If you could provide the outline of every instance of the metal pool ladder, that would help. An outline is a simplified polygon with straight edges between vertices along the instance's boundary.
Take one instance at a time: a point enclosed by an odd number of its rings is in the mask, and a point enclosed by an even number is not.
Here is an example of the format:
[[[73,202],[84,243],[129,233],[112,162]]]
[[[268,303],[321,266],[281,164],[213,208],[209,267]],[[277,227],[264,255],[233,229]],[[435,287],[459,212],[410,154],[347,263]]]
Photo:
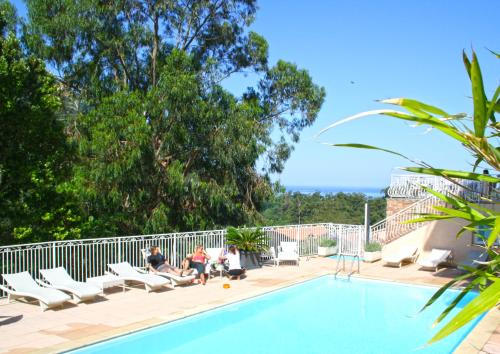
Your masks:
[[[335,279],[339,273],[346,270],[345,263],[346,259],[346,255],[344,254],[339,254],[338,256],[335,274]],[[351,256],[353,258],[351,262],[350,272],[347,275],[349,279],[352,274],[356,271],[353,271],[355,260],[357,263],[357,273],[360,273],[360,256],[358,255]],[[342,266],[341,268],[340,264],[342,260]]]

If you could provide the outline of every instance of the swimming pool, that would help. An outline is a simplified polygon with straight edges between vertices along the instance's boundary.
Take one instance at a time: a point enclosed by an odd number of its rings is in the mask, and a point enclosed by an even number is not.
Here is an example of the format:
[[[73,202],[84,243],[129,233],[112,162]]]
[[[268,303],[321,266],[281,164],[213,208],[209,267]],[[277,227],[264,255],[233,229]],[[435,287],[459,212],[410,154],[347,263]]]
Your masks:
[[[194,316],[79,349],[71,353],[196,353],[219,353],[228,352],[241,354],[272,353],[426,353],[451,353],[478,321],[465,327],[445,340],[428,347],[422,347],[437,329],[429,329],[440,311],[457,295],[455,290],[446,291],[437,305],[419,314],[419,309],[437,289],[432,287],[417,286],[362,279],[336,279],[332,276],[325,276],[307,282],[244,301],[229,305]],[[461,302],[460,307],[472,299],[476,294],[470,294]]]

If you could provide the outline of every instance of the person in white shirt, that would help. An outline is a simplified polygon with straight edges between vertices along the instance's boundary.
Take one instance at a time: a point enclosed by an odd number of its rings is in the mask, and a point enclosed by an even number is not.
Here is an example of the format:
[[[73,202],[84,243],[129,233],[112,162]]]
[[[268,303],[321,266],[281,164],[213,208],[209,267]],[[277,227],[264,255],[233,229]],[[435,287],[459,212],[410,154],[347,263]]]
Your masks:
[[[227,254],[220,257],[224,260],[227,260],[229,264],[229,269],[227,273],[230,278],[239,280],[242,275],[245,274],[246,271],[247,270],[241,267],[239,250],[233,245],[229,246]]]

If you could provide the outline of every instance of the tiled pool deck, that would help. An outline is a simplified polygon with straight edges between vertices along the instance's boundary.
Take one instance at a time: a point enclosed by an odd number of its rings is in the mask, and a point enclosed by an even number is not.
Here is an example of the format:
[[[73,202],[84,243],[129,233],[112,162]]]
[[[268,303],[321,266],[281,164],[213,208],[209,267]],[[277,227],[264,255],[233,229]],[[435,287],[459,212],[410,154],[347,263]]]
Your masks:
[[[247,278],[240,281],[230,281],[216,277],[210,280],[206,286],[194,285],[148,293],[141,287],[128,288],[124,293],[118,288],[108,290],[105,297],[101,297],[98,301],[76,305],[68,304],[63,308],[42,312],[37,304],[14,302],[7,304],[6,300],[0,300],[0,353],[46,353],[59,352],[122,334],[198,313],[212,308],[267,292],[296,283],[335,272],[336,260],[321,258],[302,259],[300,266],[284,265],[279,267],[265,266],[261,269],[249,271]],[[362,263],[360,276],[415,284],[442,285],[457,273],[453,269],[445,269],[435,274],[431,272],[419,271],[416,265],[406,266],[400,269],[396,268],[383,267],[379,261],[373,264]],[[500,311],[493,309],[481,322],[457,349],[456,353],[500,353]],[[230,283],[230,289],[224,289],[222,283]]]

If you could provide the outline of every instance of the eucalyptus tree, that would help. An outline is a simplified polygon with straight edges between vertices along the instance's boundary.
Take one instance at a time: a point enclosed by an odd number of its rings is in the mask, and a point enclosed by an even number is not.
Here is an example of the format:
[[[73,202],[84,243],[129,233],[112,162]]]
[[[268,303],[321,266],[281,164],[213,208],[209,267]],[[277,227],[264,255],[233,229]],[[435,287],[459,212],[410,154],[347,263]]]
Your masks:
[[[46,69],[43,61],[31,55],[26,54],[16,36],[17,20],[13,6],[8,2],[0,1],[0,244],[24,243],[55,239],[78,238],[81,234],[81,226],[86,224],[81,217],[80,211],[70,187],[64,183],[69,175],[68,167],[72,154],[64,133],[64,125],[58,118],[57,113],[61,105],[56,80]]]
[[[468,231],[481,240],[484,250],[488,255],[488,261],[478,264],[478,268],[464,266],[466,273],[457,277],[439,289],[425,305],[422,310],[432,305],[446,290],[462,281],[468,281],[456,297],[439,316],[434,324],[442,322],[460,302],[468,292],[476,288],[480,290],[480,294],[466,305],[438,331],[429,343],[437,342],[490,309],[497,308],[500,301],[500,255],[498,245],[500,233],[500,214],[498,210],[499,195],[498,191],[500,167],[500,147],[498,143],[500,128],[496,115],[500,112],[500,88],[498,84],[490,99],[485,91],[482,72],[475,51],[470,59],[464,51],[463,60],[471,84],[473,111],[472,116],[464,113],[451,114],[440,108],[413,99],[403,98],[385,99],[382,103],[393,105],[404,110],[385,109],[363,112],[334,123],[321,131],[318,135],[337,126],[360,118],[378,115],[413,122],[439,132],[461,144],[474,160],[472,171],[463,171],[434,167],[422,161],[415,161],[398,152],[360,143],[338,144],[329,144],[335,146],[379,150],[399,156],[417,165],[403,168],[406,171],[443,177],[467,190],[467,186],[460,182],[463,179],[488,183],[492,192],[487,195],[481,195],[479,203],[472,202],[459,195],[443,194],[423,186],[431,194],[442,201],[447,206],[434,206],[436,213],[417,215],[410,223],[441,220],[462,221],[464,225],[455,237],[461,237]],[[495,171],[494,175],[476,173],[478,166],[487,167]],[[493,53],[499,60],[500,54]]]
[[[79,157],[74,180],[88,214],[107,219],[111,232],[130,233],[205,228],[252,221],[271,191],[268,174],[282,171],[301,130],[314,122],[324,100],[324,89],[314,84],[308,72],[282,59],[272,66],[268,61],[268,44],[262,36],[248,29],[258,9],[254,0],[129,0],[113,1],[91,0],[73,1],[27,0],[28,18],[24,28],[25,43],[30,50],[45,59],[58,74],[67,94],[66,129],[79,148]],[[224,89],[225,80],[236,75],[251,75],[253,85],[238,97]],[[257,169],[258,160],[265,162],[262,172]]]

